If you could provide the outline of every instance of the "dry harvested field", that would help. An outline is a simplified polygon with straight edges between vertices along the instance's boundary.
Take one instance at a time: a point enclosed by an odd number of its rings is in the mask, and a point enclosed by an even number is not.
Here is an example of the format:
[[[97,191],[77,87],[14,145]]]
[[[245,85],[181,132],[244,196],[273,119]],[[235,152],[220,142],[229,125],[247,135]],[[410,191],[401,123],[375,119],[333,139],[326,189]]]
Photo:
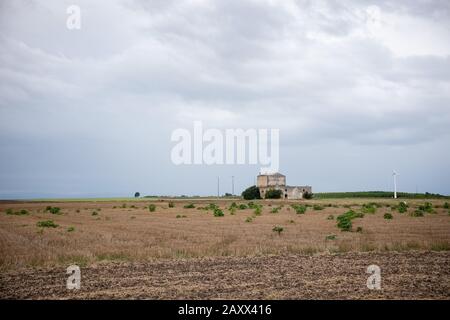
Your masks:
[[[262,214],[256,214],[254,209],[236,209],[232,215],[229,208],[233,200],[170,200],[175,207],[169,208],[169,200],[48,202],[0,202],[0,298],[148,298],[157,299],[186,298],[195,299],[218,298],[236,299],[241,298],[257,299],[322,298],[341,299],[364,298],[399,298],[450,299],[450,215],[442,200],[431,200],[433,213],[426,212],[422,217],[411,216],[425,200],[410,200],[407,213],[399,213],[395,207],[401,201],[365,199],[310,200],[295,203],[309,206],[304,214],[297,214],[288,201],[258,201],[262,206]],[[375,212],[353,219],[353,231],[343,232],[337,226],[336,217],[351,209],[357,212],[363,211],[362,204],[375,201]],[[65,289],[65,268],[71,264],[78,264],[82,269],[82,288],[76,292]],[[372,264],[378,264],[382,271],[382,291],[371,291],[366,288],[366,267]],[[198,210],[212,203],[218,205],[225,214],[221,217],[215,217],[212,210]],[[58,227],[38,227],[38,222],[52,220]],[[57,215],[45,210],[48,206],[61,208]],[[272,230],[276,225],[284,228],[280,234]],[[394,219],[384,219],[384,213],[391,213]],[[149,210],[150,203],[156,206],[154,213]],[[191,202],[196,208],[183,208]],[[238,205],[249,202],[235,200]]]

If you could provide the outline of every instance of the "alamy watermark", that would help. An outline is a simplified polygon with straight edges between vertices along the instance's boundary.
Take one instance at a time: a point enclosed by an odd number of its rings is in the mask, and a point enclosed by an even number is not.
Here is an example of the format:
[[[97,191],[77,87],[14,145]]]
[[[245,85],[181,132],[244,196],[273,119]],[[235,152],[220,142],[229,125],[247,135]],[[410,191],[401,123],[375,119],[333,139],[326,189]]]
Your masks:
[[[81,285],[81,271],[78,265],[71,265],[66,269],[66,273],[70,276],[67,278],[66,287],[69,290],[78,289],[76,290],[80,289]]]
[[[277,172],[279,169],[279,129],[242,129],[238,128],[221,130],[213,128],[209,128],[204,130],[202,121],[194,121],[192,131],[185,128],[179,128],[173,131],[171,137],[171,141],[176,143],[171,152],[171,161],[176,165],[184,164],[189,165],[193,164],[198,165],[203,164],[210,165],[259,164],[262,166],[261,171],[270,172]]]
[[[66,13],[69,15],[66,21],[66,27],[70,30],[77,30],[81,29],[81,9],[79,6],[75,5],[71,5],[66,9]]]
[[[371,265],[367,267],[366,273],[372,274],[368,277],[366,285],[368,289],[373,290],[381,290],[381,270],[379,266],[377,265]]]

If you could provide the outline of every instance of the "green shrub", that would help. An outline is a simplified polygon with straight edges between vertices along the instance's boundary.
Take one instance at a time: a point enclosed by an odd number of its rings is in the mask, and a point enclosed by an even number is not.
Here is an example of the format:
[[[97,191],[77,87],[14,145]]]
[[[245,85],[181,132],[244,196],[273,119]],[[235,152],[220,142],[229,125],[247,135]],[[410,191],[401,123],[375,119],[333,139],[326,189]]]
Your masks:
[[[156,209],[156,205],[152,204],[151,203],[148,207],[148,209],[150,212],[154,212]]]
[[[290,206],[296,211],[296,214],[304,214],[306,212],[307,208],[307,207],[303,205],[294,204]]]
[[[123,203],[122,206],[122,208],[126,208],[127,207],[126,203]]]
[[[450,204],[447,202],[445,202],[443,206],[444,209],[450,209]]]
[[[97,216],[98,214],[98,212],[94,211],[92,212],[92,216]]]
[[[223,217],[224,215],[223,211],[221,209],[217,208],[215,208],[213,213],[214,217]]]
[[[313,193],[307,192],[307,191],[303,193],[303,198],[306,199],[312,199],[313,197]]]
[[[265,196],[266,199],[280,199],[282,195],[282,191],[277,189],[270,189],[266,191]]]
[[[280,205],[279,207],[275,207],[271,209],[271,213],[278,213],[279,211],[282,207]]]
[[[235,207],[232,207],[228,210],[230,211],[230,215],[235,215],[236,209]]]
[[[168,205],[169,208],[174,208],[175,207],[174,202],[169,202]]]
[[[7,215],[27,215],[30,213],[27,210],[23,209],[22,209],[18,211],[14,211],[11,209],[7,209],[6,212]]]
[[[243,204],[241,204],[237,207],[241,210],[244,210],[248,208],[247,205]]]
[[[187,209],[195,208],[195,205],[192,203],[188,204],[183,207]]]
[[[337,226],[343,231],[350,231],[352,228],[352,224],[351,220],[352,220],[356,218],[360,218],[364,217],[364,214],[360,212],[356,212],[352,210],[350,210],[343,214],[338,216],[336,220],[338,221]]]
[[[418,209],[424,212],[430,213],[434,213],[434,211],[431,203],[429,202],[425,202],[424,204],[420,205],[419,205]]]
[[[59,226],[56,224],[51,220],[46,220],[48,221],[41,221],[37,222],[37,226],[39,227],[46,228],[55,228]]]
[[[219,208],[216,204],[212,203],[211,203],[206,207],[208,211],[209,210],[214,210],[218,208]]]
[[[181,218],[181,215],[177,215],[176,218]]]
[[[424,211],[417,209],[419,210],[416,210],[413,212],[411,214],[412,217],[423,217],[424,215]]]
[[[68,229],[67,227],[67,232],[72,232],[76,229],[73,227],[69,227]]]
[[[338,222],[337,224],[338,228],[339,228],[343,231],[350,231],[352,228],[352,224],[351,219],[347,216],[343,215],[337,217]]]
[[[249,202],[248,203],[248,208],[251,209],[255,209],[258,205],[251,201]]]
[[[257,206],[256,206],[254,210],[254,214],[257,216],[261,215],[262,211],[262,207],[263,206],[259,205]]]
[[[370,204],[363,204],[362,207],[361,211],[364,213],[370,214],[374,214],[376,211],[376,206],[372,203],[368,203]]]
[[[273,232],[277,232],[280,237],[281,233],[282,231],[283,233],[284,228],[279,226],[275,226],[272,230]]]
[[[357,233],[361,233],[363,230],[363,228],[361,227],[357,227],[356,231]]]
[[[407,202],[402,201],[402,203],[401,201],[397,207],[399,213],[403,213],[407,212],[408,206],[406,203]]]
[[[313,207],[314,210],[322,210],[325,208],[323,206],[316,204],[314,204]]]
[[[246,222],[248,223],[253,221],[253,218],[251,217],[247,217],[245,221]]]
[[[384,215],[384,219],[389,219],[387,220],[393,219],[393,215],[390,213],[385,213]]]
[[[231,204],[229,208],[229,210],[234,209],[232,208],[237,209],[238,208],[238,204],[237,206],[236,202],[235,202],[231,203]]]
[[[251,186],[242,192],[242,197],[246,200],[261,199],[259,188],[255,186]]]

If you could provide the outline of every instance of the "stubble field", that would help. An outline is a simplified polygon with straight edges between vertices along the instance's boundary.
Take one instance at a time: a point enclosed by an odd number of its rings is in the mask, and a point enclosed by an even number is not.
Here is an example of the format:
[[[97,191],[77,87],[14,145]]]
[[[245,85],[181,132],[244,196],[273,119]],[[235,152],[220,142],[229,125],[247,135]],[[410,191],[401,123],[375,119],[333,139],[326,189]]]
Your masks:
[[[202,200],[80,201],[76,202],[0,202],[0,298],[150,298],[154,299],[201,298],[255,299],[324,298],[338,299],[359,298],[450,298],[450,216],[443,200],[409,200],[407,212],[401,214],[396,207],[400,201],[372,199],[343,199],[296,201],[256,201],[262,206],[260,214],[255,208],[239,209],[240,204],[249,205],[247,201],[206,199]],[[72,264],[80,265],[82,272],[82,289],[75,291],[67,291],[65,269]],[[378,264],[382,271],[382,290],[368,290],[366,286],[366,267],[372,264]],[[341,231],[337,226],[337,217],[350,210],[365,212],[363,217],[352,219],[352,231]],[[426,202],[431,202],[432,209],[417,217],[412,215]],[[306,213],[298,214],[291,204],[306,205]],[[211,204],[215,204],[225,215],[216,217],[212,208],[206,209]],[[41,222],[51,220],[57,227],[37,226]],[[48,206],[60,208],[59,212],[51,213]],[[367,212],[362,205],[374,202]],[[393,219],[385,219],[385,213],[390,213]],[[273,231],[274,227],[283,228],[280,233]],[[229,209],[234,201],[238,208]],[[148,207],[153,204],[155,209],[152,213]],[[184,208],[192,203],[195,208]]]

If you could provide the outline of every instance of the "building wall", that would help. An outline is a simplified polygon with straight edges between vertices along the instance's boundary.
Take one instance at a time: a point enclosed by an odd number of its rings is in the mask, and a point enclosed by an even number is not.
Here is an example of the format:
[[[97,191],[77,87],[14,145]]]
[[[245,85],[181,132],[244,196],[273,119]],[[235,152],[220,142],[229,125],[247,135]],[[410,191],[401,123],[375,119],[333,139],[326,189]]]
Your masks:
[[[257,178],[257,187],[262,188],[268,187],[273,186],[271,187],[281,186],[285,186],[286,184],[286,178],[285,176],[280,174],[275,174],[277,175],[258,175]]]
[[[265,198],[265,194],[269,189],[282,190],[282,198],[287,199],[302,199],[305,192],[312,193],[312,190],[311,186],[286,186],[286,176],[279,174],[273,175],[258,175],[257,180],[257,187],[259,188],[260,192],[262,198]]]

